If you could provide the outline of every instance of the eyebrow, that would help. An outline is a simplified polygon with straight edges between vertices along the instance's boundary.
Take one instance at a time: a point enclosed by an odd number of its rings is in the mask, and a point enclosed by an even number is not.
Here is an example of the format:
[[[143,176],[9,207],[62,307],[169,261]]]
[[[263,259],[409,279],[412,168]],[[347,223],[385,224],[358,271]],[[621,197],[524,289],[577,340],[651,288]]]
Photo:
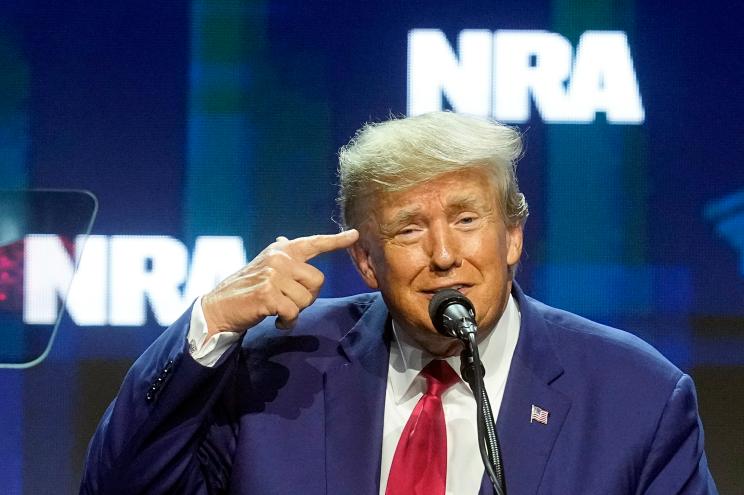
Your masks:
[[[448,212],[468,210],[482,210],[486,208],[482,200],[471,194],[463,194],[465,195],[456,196],[449,202],[446,208]]]
[[[421,208],[418,206],[413,206],[399,210],[389,222],[385,222],[384,224],[380,223],[379,228],[383,234],[391,234],[397,227],[409,224],[420,215]]]
[[[378,226],[382,234],[391,234],[398,228],[402,226],[407,225],[415,221],[421,212],[421,206],[411,206],[400,210],[387,222]],[[483,212],[488,209],[482,200],[471,194],[463,194],[452,197],[448,202],[446,208],[447,214],[470,210]]]

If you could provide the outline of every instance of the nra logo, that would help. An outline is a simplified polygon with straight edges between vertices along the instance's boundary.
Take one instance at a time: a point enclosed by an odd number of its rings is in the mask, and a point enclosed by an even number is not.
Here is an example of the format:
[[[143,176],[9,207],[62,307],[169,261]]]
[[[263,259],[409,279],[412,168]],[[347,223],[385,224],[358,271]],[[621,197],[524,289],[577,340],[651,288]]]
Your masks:
[[[65,307],[73,321],[79,326],[140,326],[147,322],[148,306],[159,325],[166,326],[171,324],[197,296],[207,291],[247,262],[242,238],[229,236],[202,236],[197,238],[192,254],[179,239],[166,236],[81,236],[76,239],[73,258],[59,237],[51,235],[30,235],[24,241],[23,319],[26,324],[53,324],[56,320],[61,300],[68,291]]]
[[[586,31],[581,35],[575,50],[566,38],[556,33],[533,30],[463,30],[459,34],[455,51],[442,31],[434,29],[415,29],[408,33],[408,115],[414,115],[443,109],[443,97],[456,112],[492,117],[502,122],[523,123],[530,120],[531,100],[543,121],[551,123],[592,123],[598,112],[604,113],[608,122],[614,124],[642,124],[645,115],[626,34],[618,31]]]

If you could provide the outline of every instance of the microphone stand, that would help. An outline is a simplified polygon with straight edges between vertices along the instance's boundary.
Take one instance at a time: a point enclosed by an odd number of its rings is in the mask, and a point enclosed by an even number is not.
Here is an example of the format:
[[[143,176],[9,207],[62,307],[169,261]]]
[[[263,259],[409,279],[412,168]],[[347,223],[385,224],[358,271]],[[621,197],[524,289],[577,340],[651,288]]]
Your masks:
[[[468,337],[462,339],[464,346],[461,356],[461,373],[473,392],[477,402],[477,425],[479,449],[485,469],[497,495],[506,495],[506,490],[503,473],[503,469],[495,422],[483,379],[485,370],[481,362],[477,345],[475,331],[470,331],[464,334]]]

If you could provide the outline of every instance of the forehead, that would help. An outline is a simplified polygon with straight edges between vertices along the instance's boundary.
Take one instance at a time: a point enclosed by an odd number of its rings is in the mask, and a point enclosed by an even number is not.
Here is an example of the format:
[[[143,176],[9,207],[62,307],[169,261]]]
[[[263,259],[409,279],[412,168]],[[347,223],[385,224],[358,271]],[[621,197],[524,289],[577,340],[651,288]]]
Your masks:
[[[393,214],[402,209],[409,210],[419,210],[433,207],[454,208],[490,208],[496,205],[497,192],[494,182],[488,173],[480,169],[467,169],[465,170],[446,173],[426,182],[401,191],[383,193],[379,193],[377,197],[376,211],[386,215]]]

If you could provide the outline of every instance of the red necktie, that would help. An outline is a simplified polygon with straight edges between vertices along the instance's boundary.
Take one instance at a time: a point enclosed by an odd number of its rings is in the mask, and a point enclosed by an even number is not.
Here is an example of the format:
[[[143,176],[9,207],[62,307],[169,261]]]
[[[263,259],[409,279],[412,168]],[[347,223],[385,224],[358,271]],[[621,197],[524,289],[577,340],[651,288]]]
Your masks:
[[[458,381],[458,376],[448,363],[442,360],[434,360],[421,371],[427,382],[427,390],[415,407],[401,434],[392,462],[385,495],[444,495],[446,486],[447,458],[447,440],[445,419],[441,399],[442,393]]]

